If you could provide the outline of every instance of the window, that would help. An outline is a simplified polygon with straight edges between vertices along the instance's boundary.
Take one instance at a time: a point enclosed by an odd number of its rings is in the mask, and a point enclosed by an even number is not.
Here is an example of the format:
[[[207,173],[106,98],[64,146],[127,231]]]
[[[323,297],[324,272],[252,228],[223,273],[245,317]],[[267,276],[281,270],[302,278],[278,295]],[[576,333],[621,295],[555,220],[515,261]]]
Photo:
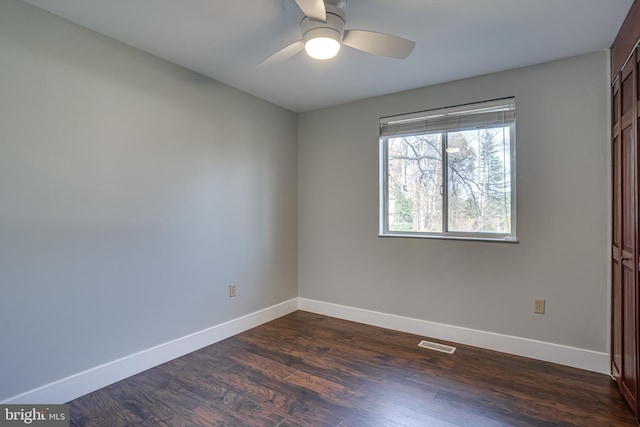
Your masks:
[[[380,236],[393,236],[515,241],[515,98],[497,100],[380,119],[380,179]]]

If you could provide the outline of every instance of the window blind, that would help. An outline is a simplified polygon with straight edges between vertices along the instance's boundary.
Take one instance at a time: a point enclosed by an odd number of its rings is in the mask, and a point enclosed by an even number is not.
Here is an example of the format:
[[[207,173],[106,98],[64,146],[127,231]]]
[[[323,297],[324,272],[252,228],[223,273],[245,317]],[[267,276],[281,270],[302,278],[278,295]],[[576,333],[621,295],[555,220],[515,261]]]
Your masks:
[[[380,137],[395,137],[429,133],[437,133],[495,127],[508,126],[515,123],[515,98],[508,98],[498,100],[426,111],[390,117],[380,118]]]

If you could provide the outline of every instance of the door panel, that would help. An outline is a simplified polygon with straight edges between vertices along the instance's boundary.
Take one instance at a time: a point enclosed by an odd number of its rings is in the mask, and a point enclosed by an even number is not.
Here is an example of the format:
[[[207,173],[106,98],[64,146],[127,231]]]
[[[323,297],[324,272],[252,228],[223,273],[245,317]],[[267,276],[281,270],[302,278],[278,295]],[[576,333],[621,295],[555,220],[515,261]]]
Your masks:
[[[622,283],[620,259],[621,247],[621,203],[620,199],[621,181],[621,170],[620,166],[621,152],[619,133],[620,127],[620,79],[619,76],[612,88],[612,149],[611,153],[612,157],[612,263],[611,318],[612,329],[611,338],[611,374],[618,384],[619,388],[622,389],[623,327],[623,314]]]
[[[612,268],[612,281],[613,285],[612,294],[612,321],[614,325],[611,338],[612,342],[611,361],[611,374],[618,383],[619,388],[622,386],[622,372],[623,342],[622,338],[623,326],[622,297],[621,270],[618,261],[614,260]]]
[[[621,389],[622,385],[622,371],[623,341],[622,337],[623,329],[623,313],[622,284],[620,258],[621,224],[620,218],[621,214],[620,196],[621,180],[620,160],[621,156],[619,139],[617,133],[620,127],[615,125],[619,122],[619,79],[613,89],[612,106],[612,121],[614,129],[612,141],[612,243],[612,262],[611,321],[612,325],[611,342],[611,373]]]
[[[640,39],[640,20],[640,1],[636,0],[616,38],[612,47],[611,69],[613,78],[611,96],[611,166],[612,170],[611,183],[612,207],[611,254],[611,374],[616,381],[622,394],[631,407],[640,426],[640,263],[640,223],[640,177],[640,148],[638,144],[640,129],[638,122],[640,115]]]
[[[637,252],[638,240],[638,172],[637,123],[638,97],[637,62],[634,56],[619,74],[612,92],[612,276],[612,288],[611,293],[612,305],[611,318],[613,330],[611,336],[611,371],[619,386],[622,393],[634,412],[638,417],[638,376],[639,372],[638,303],[638,256]]]
[[[637,407],[637,388],[636,377],[637,373],[636,354],[636,310],[634,306],[636,299],[636,273],[635,269],[636,251],[636,182],[635,178],[636,170],[636,149],[631,127],[622,130],[621,141],[621,157],[620,161],[621,179],[620,205],[621,209],[621,246],[619,263],[621,270],[622,292],[621,297],[622,307],[622,351],[623,355],[621,376],[623,393],[633,408]],[[625,84],[623,80],[622,88],[624,97]]]
[[[624,314],[623,321],[623,354],[621,378],[621,390],[634,412],[638,412],[633,408],[637,408],[637,364],[636,349],[637,345],[636,336],[636,327],[629,327],[636,324],[636,310],[630,309],[627,303],[623,305]],[[622,262],[622,298],[623,302],[636,301],[635,276],[634,268],[629,268],[628,264]]]

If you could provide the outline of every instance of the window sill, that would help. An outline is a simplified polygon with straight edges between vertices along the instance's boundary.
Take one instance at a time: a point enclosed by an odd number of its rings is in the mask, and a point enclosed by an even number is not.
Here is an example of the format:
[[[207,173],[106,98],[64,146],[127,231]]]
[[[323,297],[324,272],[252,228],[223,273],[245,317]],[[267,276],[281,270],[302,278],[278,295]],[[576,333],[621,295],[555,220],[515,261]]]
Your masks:
[[[412,238],[425,239],[448,240],[471,241],[506,243],[514,243],[518,245],[519,241],[516,237],[510,236],[494,236],[482,235],[478,236],[464,235],[449,235],[437,234],[415,233],[387,232],[385,233],[379,233],[377,237],[386,238]]]

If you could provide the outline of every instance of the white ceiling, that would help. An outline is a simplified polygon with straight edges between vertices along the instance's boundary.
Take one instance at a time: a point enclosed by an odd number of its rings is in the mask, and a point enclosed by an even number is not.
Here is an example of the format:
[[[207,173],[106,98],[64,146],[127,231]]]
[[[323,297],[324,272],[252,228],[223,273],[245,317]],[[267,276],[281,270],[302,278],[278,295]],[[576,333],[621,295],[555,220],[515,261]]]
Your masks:
[[[375,56],[345,47],[336,58],[323,62],[313,60],[300,53],[287,61],[258,70],[256,65],[271,54],[300,38],[299,23],[301,12],[292,0],[23,0],[83,26],[296,112],[301,112],[337,105],[356,100],[558,59],[609,48],[634,0],[348,0],[346,6],[346,29],[364,29],[393,34],[416,41],[416,48],[406,60],[399,60]]]

